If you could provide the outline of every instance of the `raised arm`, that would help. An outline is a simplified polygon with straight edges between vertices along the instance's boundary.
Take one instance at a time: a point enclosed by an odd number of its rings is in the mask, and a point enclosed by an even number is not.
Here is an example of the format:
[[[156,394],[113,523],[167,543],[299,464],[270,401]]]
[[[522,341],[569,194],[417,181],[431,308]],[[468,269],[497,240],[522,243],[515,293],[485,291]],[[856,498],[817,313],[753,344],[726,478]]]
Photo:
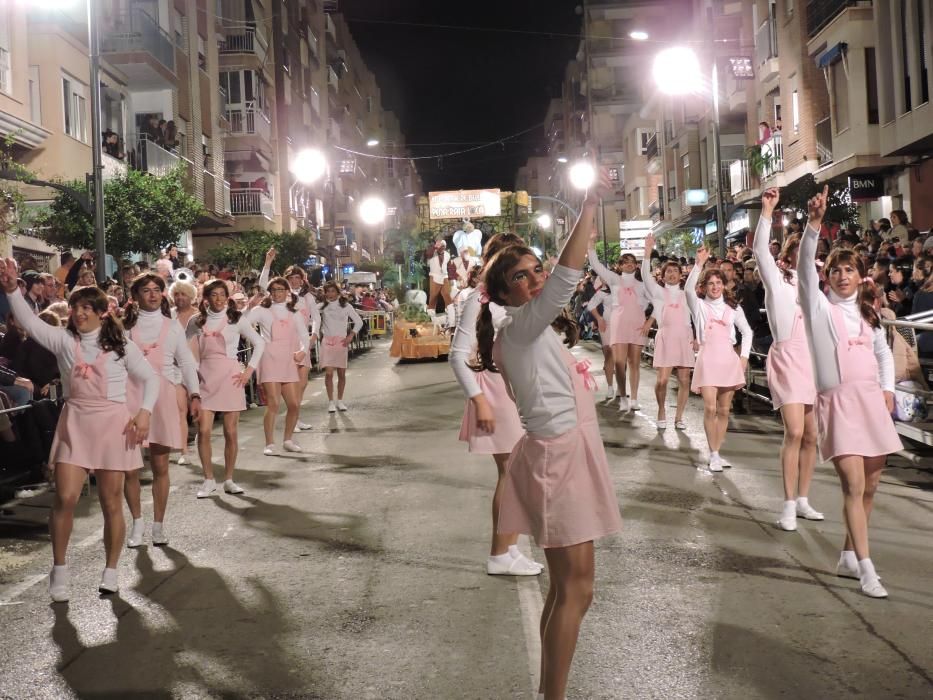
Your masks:
[[[50,326],[40,319],[32,310],[27,303],[16,285],[15,271],[13,277],[13,289],[6,289],[8,299],[11,311],[18,324],[24,328],[28,336],[32,337],[35,341],[54,354],[61,354],[68,346],[73,345],[74,341],[65,328]]]
[[[819,316],[821,310],[825,312],[829,302],[820,290],[819,277],[815,263],[815,259],[820,227],[826,207],[826,199],[828,195],[828,186],[824,186],[822,195],[818,194],[810,200],[808,222],[801,239],[798,256],[798,293],[802,312],[806,321],[811,322]]]
[[[699,299],[696,291],[698,282],[702,271],[709,256],[709,253],[705,246],[698,249],[694,266],[687,278],[684,288],[685,296],[691,314],[695,317],[698,310]]]
[[[599,277],[603,279],[607,285],[616,286],[620,284],[621,279],[619,275],[603,265],[599,260],[594,248],[588,251],[587,256],[588,261],[593,270],[595,270]]]
[[[645,250],[641,268],[641,273],[646,295],[649,302],[664,296],[661,288],[655,280],[651,272],[651,254],[654,250],[655,240],[653,234],[648,234],[645,239]]]
[[[762,195],[762,209],[753,240],[753,254],[758,266],[759,275],[766,290],[773,289],[782,282],[782,274],[771,254],[769,248],[771,223],[774,209],[779,199],[779,188],[768,188]]]
[[[263,290],[266,290],[270,277],[271,265],[276,256],[276,251],[274,247],[270,247],[265,256],[264,265],[257,282],[258,286]]]

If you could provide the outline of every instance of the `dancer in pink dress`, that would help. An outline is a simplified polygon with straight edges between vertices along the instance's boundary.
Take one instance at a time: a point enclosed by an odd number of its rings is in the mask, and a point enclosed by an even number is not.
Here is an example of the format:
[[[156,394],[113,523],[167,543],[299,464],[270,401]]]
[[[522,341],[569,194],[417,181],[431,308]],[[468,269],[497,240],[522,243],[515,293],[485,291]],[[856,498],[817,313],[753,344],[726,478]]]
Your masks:
[[[828,197],[828,185],[808,202],[809,220],[800,244],[798,272],[800,301],[813,364],[817,394],[816,405],[820,455],[823,461],[832,460],[842,486],[847,535],[836,570],[837,575],[859,579],[862,592],[875,599],[888,596],[870,557],[868,529],[874,498],[888,454],[903,449],[891,416],[894,406],[894,361],[874,305],[874,283],[867,277],[864,262],[854,250],[839,248],[830,254],[824,267],[829,287],[828,295],[822,294],[815,264],[816,249]]]
[[[696,264],[685,282],[685,293],[697,334],[700,347],[696,360],[691,389],[702,396],[704,403],[704,425],[709,451],[708,469],[712,472],[721,472],[725,464],[719,453],[727,432],[733,394],[746,383],[744,375],[751,348],[752,332],[743,312],[729,291],[725,290],[723,273],[714,267],[703,270],[710,254],[704,246],[697,251]],[[742,335],[740,356],[735,354],[736,330]],[[698,298],[698,289],[704,295]]]
[[[666,413],[666,402],[668,382],[673,371],[677,372],[678,387],[675,417],[675,430],[686,430],[683,417],[690,391],[690,371],[695,365],[694,341],[690,315],[685,294],[680,285],[682,269],[678,262],[672,261],[665,262],[661,271],[663,287],[658,285],[651,273],[650,261],[655,242],[654,236],[649,234],[645,240],[645,254],[642,265],[642,277],[646,291],[653,304],[652,316],[645,324],[645,334],[656,320],[659,326],[655,339],[653,366],[657,371],[655,394],[658,407],[657,429],[662,431],[667,428]]]
[[[251,310],[248,316],[249,323],[259,326],[261,334],[266,342],[265,350],[258,366],[258,380],[262,386],[266,403],[263,425],[266,445],[263,451],[264,455],[275,455],[274,435],[275,425],[281,400],[286,406],[282,447],[287,452],[303,452],[302,448],[292,439],[299,415],[298,389],[299,381],[298,369],[309,351],[310,335],[303,316],[297,312],[298,297],[292,293],[288,283],[283,277],[275,277],[268,283],[267,290],[269,295],[256,307]]]
[[[197,493],[197,498],[208,498],[216,492],[212,458],[211,436],[216,412],[223,412],[224,458],[224,489],[227,493],[240,494],[245,492],[233,479],[238,451],[238,424],[241,412],[246,410],[245,386],[263,357],[266,343],[237,308],[236,302],[230,298],[227,283],[222,280],[213,280],[203,286],[199,315],[189,326],[196,338],[196,351],[199,362],[201,404],[198,441],[198,450],[205,480]],[[241,337],[252,345],[252,354],[247,366],[243,367],[238,358],[238,346]]]
[[[320,322],[321,352],[320,366],[325,370],[325,385],[329,402],[328,411],[333,414],[338,410],[347,412],[348,408],[343,400],[346,387],[346,370],[348,362],[349,344],[362,328],[363,323],[361,317],[340,292],[339,288],[333,281],[324,285],[325,301],[319,306]],[[334,371],[338,376],[337,397],[335,402],[333,380]],[[352,322],[352,329],[348,329]]]
[[[130,287],[131,301],[127,306],[123,325],[158,375],[160,382],[160,391],[150,423],[148,446],[152,477],[153,506],[152,543],[161,546],[169,544],[164,522],[169,493],[169,452],[181,450],[184,445],[181,433],[176,382],[185,386],[191,402],[190,413],[197,420],[200,408],[199,382],[196,365],[181,325],[170,315],[164,279],[155,273],[143,273],[135,278]],[[133,548],[142,545],[144,531],[139,470],[127,473],[124,494],[133,518],[126,546]],[[143,386],[131,379],[127,387],[127,406],[132,414],[139,406]]]
[[[620,257],[621,274],[615,273],[600,263],[594,249],[588,252],[589,264],[609,286],[613,301],[612,313],[608,325],[615,363],[615,377],[620,397],[619,412],[639,411],[638,393],[640,373],[641,352],[647,341],[645,334],[645,314],[649,301],[643,283],[638,280],[635,273],[639,265],[634,255],[626,253]],[[629,398],[623,396],[627,371],[629,382]]]
[[[0,286],[6,294],[14,317],[31,338],[56,355],[66,401],[57,425],[49,460],[54,470],[55,492],[50,520],[53,560],[49,589],[53,602],[63,602],[69,599],[70,579],[66,557],[76,506],[88,473],[94,471],[104,522],[104,543],[106,564],[98,590],[103,593],[113,593],[119,590],[117,568],[126,530],[122,506],[125,473],[142,468],[142,461],[139,445],[148,437],[151,413],[159,394],[159,379],[136,345],[125,338],[121,325],[108,313],[108,298],[98,287],[86,287],[72,293],[68,300],[70,315],[67,328],[52,327],[35,315],[18,289],[16,262],[8,259],[0,264]],[[126,405],[126,385],[129,378],[144,384],[141,405],[135,416],[131,414]]]
[[[779,200],[779,189],[770,187],[762,195],[762,210],[753,242],[753,250],[765,292],[765,304],[773,343],[768,353],[766,367],[768,383],[774,408],[780,410],[784,426],[784,437],[781,452],[784,498],[783,510],[777,525],[785,531],[796,531],[798,516],[808,520],[823,520],[824,516],[809,504],[808,496],[816,461],[817,424],[813,408],[816,396],[812,365],[797,288],[797,259],[800,237],[794,234],[785,240],[777,263],[770,253],[769,246],[773,212]]]
[[[571,344],[577,337],[576,324],[561,316],[580,279],[587,248],[595,234],[595,218],[599,197],[592,189],[585,197],[581,213],[549,277],[535,253],[523,246],[507,246],[488,262],[483,275],[489,302],[506,306],[507,323],[495,334],[490,303],[484,303],[477,325],[478,357],[485,370],[501,372],[515,399],[526,432],[515,447],[508,462],[498,530],[531,534],[546,553],[550,584],[541,619],[542,645],[541,691],[547,700],[563,699],[582,620],[592,600],[595,563],[593,540],[621,530],[621,519],[596,416],[593,393],[595,386],[587,360],[576,361],[551,324],[558,323]],[[600,174],[600,191],[609,192],[608,173]]]
[[[612,317],[613,297],[607,285],[603,284],[585,305],[586,310],[590,312],[596,320],[600,335],[601,348],[604,359],[603,368],[607,383],[606,401],[613,401],[616,397],[616,392],[614,386],[615,363],[608,320]],[[624,392],[624,386],[620,386],[620,391]],[[600,305],[604,311],[599,311]]]
[[[492,542],[486,564],[487,575],[539,575],[543,569],[542,565],[526,558],[517,545],[518,533],[499,533],[498,523],[506,466],[510,453],[524,432],[517,409],[499,373],[481,369],[476,372],[476,324],[481,307],[482,287],[475,287],[476,277],[472,276],[474,287],[463,289],[458,296],[466,295],[450,347],[449,360],[455,376],[467,400],[459,436],[460,440],[467,442],[471,453],[492,455],[498,475],[492,501]],[[493,235],[484,248],[484,260],[491,260],[498,251],[512,245],[524,245],[524,240],[511,232]],[[498,328],[505,320],[505,309],[497,304],[490,304],[494,328]]]

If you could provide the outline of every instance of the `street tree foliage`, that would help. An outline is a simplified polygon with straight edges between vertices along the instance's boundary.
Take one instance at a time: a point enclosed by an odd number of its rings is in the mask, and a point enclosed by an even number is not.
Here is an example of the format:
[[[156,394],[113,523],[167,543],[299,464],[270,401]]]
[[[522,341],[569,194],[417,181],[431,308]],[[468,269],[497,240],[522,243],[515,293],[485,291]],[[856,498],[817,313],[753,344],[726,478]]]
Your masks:
[[[186,192],[181,169],[162,177],[156,177],[131,169],[124,175],[105,182],[104,189],[106,249],[108,253],[118,260],[132,254],[157,254],[170,244],[175,242],[195,224],[202,208],[199,202]],[[46,211],[37,216],[35,224],[39,228],[38,235],[51,245],[61,248],[94,249],[93,217],[87,214],[71,196],[60,192]],[[74,182],[69,185],[81,193],[87,193],[86,183]]]
[[[817,183],[813,174],[808,174],[781,189],[778,208],[806,216],[808,200],[823,189],[823,183]],[[859,223],[859,210],[849,197],[849,191],[847,187],[835,188],[831,182],[826,213],[824,219],[827,223],[837,223],[843,226]]]
[[[276,247],[277,254],[272,271],[275,275],[283,273],[285,268],[293,264],[302,264],[313,252],[310,238],[307,234],[286,232],[280,233],[258,230],[249,230],[238,234],[229,242],[210,249],[206,254],[211,262],[231,268],[241,276],[248,276],[252,271],[259,270],[263,267],[266,252],[271,247]]]

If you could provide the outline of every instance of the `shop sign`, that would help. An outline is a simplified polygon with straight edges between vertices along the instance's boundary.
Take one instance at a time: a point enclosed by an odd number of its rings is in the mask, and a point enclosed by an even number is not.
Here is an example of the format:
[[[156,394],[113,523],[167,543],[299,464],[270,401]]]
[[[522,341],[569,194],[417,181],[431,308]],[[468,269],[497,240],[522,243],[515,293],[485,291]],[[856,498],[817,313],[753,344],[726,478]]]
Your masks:
[[[850,176],[848,180],[850,196],[852,200],[871,200],[881,198],[884,194],[884,182],[883,177],[879,174],[860,174]]]
[[[684,192],[685,202],[688,206],[703,206],[708,204],[709,196],[707,190],[701,189],[689,189]]]
[[[712,220],[705,223],[705,234],[708,236],[717,233],[718,229],[718,224],[716,220]]]
[[[727,225],[727,234],[733,234],[750,227],[750,219],[748,209],[744,209],[733,214]]]
[[[500,189],[482,189],[480,190],[467,190],[436,192],[429,192],[430,219],[459,219],[469,217],[482,218],[480,217],[501,216]]]

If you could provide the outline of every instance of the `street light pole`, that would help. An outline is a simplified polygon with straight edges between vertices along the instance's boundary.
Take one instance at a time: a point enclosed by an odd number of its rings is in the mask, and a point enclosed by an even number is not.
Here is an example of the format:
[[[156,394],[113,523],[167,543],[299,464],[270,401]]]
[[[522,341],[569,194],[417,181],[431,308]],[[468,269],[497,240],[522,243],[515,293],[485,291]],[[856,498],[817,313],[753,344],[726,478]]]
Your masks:
[[[92,150],[92,175],[94,218],[94,237],[97,256],[96,274],[99,283],[103,283],[107,276],[106,259],[105,224],[103,174],[100,81],[100,49],[98,25],[95,15],[95,0],[87,0],[88,30],[90,71]]]
[[[719,258],[725,258],[726,236],[723,202],[723,182],[721,162],[720,122],[718,68],[715,56],[713,56],[712,67],[713,135],[713,155],[717,187],[716,212]]]

